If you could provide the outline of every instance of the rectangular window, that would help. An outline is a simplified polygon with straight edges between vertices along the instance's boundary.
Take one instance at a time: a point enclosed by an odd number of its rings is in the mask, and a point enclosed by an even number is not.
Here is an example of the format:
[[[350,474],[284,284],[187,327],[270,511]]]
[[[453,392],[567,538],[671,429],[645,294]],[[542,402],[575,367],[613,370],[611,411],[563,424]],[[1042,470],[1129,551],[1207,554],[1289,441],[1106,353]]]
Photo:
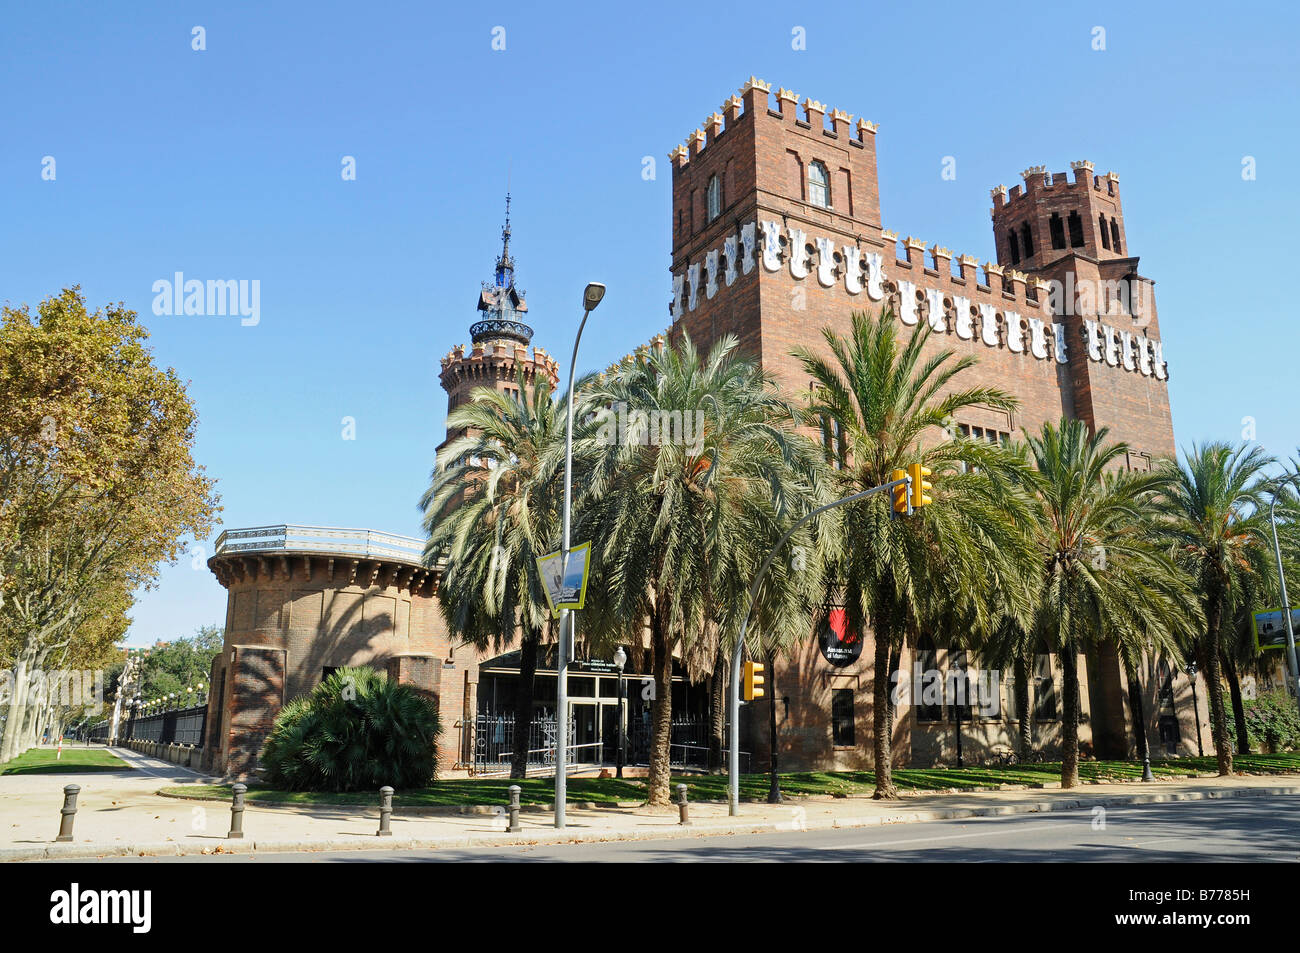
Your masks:
[[[1034,715],[1036,722],[1057,721],[1057,708],[1051,666],[1051,657],[1047,654],[1037,654],[1034,663],[1034,674],[1035,690]]]
[[[853,689],[833,689],[831,704],[833,745],[837,747],[851,747],[855,745],[854,694]]]

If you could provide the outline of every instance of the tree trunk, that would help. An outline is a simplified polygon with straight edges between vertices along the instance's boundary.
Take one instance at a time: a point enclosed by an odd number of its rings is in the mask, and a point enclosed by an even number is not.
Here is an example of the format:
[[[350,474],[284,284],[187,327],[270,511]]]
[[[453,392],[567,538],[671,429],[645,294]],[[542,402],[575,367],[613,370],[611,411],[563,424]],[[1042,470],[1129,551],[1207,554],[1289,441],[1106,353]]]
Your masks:
[[[1222,689],[1220,657],[1217,641],[1221,618],[1221,599],[1215,596],[1210,598],[1210,610],[1207,614],[1207,634],[1202,654],[1204,658],[1206,687],[1210,702],[1213,741],[1216,752],[1220,776],[1232,776],[1232,752],[1227,725]]]
[[[890,690],[889,681],[890,649],[889,640],[885,633],[878,630],[875,634],[873,699],[873,733],[874,765],[876,786],[873,799],[897,799],[898,793],[892,779],[892,733],[889,721],[889,700]]]
[[[1224,671],[1228,680],[1237,736],[1237,754],[1251,754],[1249,736],[1246,723],[1239,677],[1233,660],[1225,654],[1223,658]]]
[[[1149,756],[1149,748],[1146,730],[1145,716],[1138,670],[1131,662],[1126,661],[1125,665],[1130,707],[1130,714],[1132,719],[1136,759],[1144,762]]]
[[[655,696],[652,702],[652,737],[647,784],[648,790],[647,804],[653,806],[667,806],[671,805],[670,788],[671,773],[670,758],[671,728],[671,683],[672,661],[671,641],[667,629],[667,611],[660,608],[663,598],[661,594],[656,600],[656,609],[652,619],[652,663],[654,671]]]
[[[1059,653],[1063,675],[1064,709],[1062,727],[1062,756],[1061,785],[1063,789],[1075,787],[1079,784],[1078,764],[1079,744],[1080,687],[1078,677],[1078,656],[1074,646],[1067,643]]]
[[[1026,762],[1033,756],[1031,696],[1030,689],[1030,674],[1031,670],[1028,656],[1017,655],[1013,662],[1015,703],[1017,716],[1017,757],[1019,761]]]
[[[775,660],[775,653],[769,651],[767,658],[767,678],[766,687],[769,700],[769,758],[770,780],[768,803],[781,803],[782,799],[780,789],[778,766],[777,721],[776,712],[777,697],[774,678]]]
[[[520,667],[515,699],[513,746],[510,775],[512,779],[527,778],[528,751],[531,735],[530,731],[533,712],[534,686],[540,637],[540,633],[528,633],[521,638]]]
[[[13,669],[13,677],[12,692],[8,708],[8,717],[5,722],[3,735],[0,739],[0,763],[5,763],[23,752],[18,750],[23,726],[26,715],[30,676],[30,664],[36,653],[25,646],[17,655]]]
[[[895,689],[898,683],[898,674],[901,661],[901,647],[895,646],[891,652],[889,663],[889,687],[887,711],[887,720],[892,740],[892,732],[897,716],[897,707],[895,697]]]
[[[710,733],[708,757],[708,770],[710,774],[718,774],[722,772],[723,751],[725,747],[726,711],[726,680],[729,661],[724,649],[720,647],[714,665],[710,688]]]

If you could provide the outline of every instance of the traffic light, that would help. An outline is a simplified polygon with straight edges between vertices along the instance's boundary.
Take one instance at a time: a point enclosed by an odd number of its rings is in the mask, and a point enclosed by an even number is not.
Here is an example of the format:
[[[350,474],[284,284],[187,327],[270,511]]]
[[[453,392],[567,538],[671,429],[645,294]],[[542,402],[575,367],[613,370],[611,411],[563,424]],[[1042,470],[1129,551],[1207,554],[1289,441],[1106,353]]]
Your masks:
[[[763,676],[764,664],[750,661],[745,663],[743,668],[742,695],[743,700],[748,701],[763,697],[765,693],[763,686],[766,680]]]
[[[931,475],[931,470],[918,463],[910,464],[908,469],[911,480],[911,505],[913,509],[931,504],[933,501],[928,491],[932,490],[932,484],[925,478]]]
[[[891,488],[893,513],[900,515],[909,515],[908,487],[906,483],[901,483]],[[890,482],[903,480],[908,476],[904,469],[895,469],[891,471]]]

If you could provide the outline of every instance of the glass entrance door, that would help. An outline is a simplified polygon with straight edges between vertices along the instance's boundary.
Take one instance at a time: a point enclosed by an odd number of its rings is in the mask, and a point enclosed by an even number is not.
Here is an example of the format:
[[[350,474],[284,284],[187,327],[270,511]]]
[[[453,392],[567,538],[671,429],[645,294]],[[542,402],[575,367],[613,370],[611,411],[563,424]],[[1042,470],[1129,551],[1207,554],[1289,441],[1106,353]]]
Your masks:
[[[572,754],[572,762],[576,764],[597,764],[601,762],[600,727],[597,703],[572,703],[571,709],[574,728],[574,742],[575,748]]]

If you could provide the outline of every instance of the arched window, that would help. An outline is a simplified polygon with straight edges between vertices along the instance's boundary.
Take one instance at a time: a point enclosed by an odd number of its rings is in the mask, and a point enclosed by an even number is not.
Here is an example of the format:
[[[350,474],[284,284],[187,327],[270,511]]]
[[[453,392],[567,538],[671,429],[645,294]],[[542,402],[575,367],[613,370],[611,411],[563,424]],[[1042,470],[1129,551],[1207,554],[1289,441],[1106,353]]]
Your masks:
[[[1021,225],[1022,250],[1024,257],[1028,258],[1032,257],[1034,253],[1034,248],[1030,223],[1026,222]]]
[[[1020,263],[1020,254],[1018,238],[1015,228],[1013,226],[1009,231],[1009,241],[1011,261],[1013,265]]]
[[[1066,247],[1064,231],[1064,224],[1058,213],[1053,212],[1049,221],[1052,248],[1057,249],[1063,249]]]
[[[1121,249],[1120,232],[1117,220],[1112,218],[1110,225],[1113,250],[1117,253],[1121,253]]]
[[[825,165],[820,161],[814,161],[810,163],[808,172],[809,200],[811,204],[824,208],[831,208],[831,192],[829,176]]]
[[[1084,239],[1082,221],[1077,211],[1070,211],[1068,218],[1071,247],[1082,247],[1084,244]]]
[[[711,222],[718,217],[721,211],[721,184],[718,176],[714,175],[709,179],[706,192],[707,202],[707,220]]]
[[[1035,721],[1041,722],[1057,720],[1057,708],[1050,654],[1044,653],[1035,654],[1033,671],[1034,685],[1034,713]]]
[[[950,720],[971,721],[971,686],[968,674],[968,660],[966,650],[950,650],[946,687],[946,693],[950,707]]]
[[[1111,245],[1109,232],[1104,214],[1099,214],[1099,228],[1102,245],[1104,249],[1110,249]]]

